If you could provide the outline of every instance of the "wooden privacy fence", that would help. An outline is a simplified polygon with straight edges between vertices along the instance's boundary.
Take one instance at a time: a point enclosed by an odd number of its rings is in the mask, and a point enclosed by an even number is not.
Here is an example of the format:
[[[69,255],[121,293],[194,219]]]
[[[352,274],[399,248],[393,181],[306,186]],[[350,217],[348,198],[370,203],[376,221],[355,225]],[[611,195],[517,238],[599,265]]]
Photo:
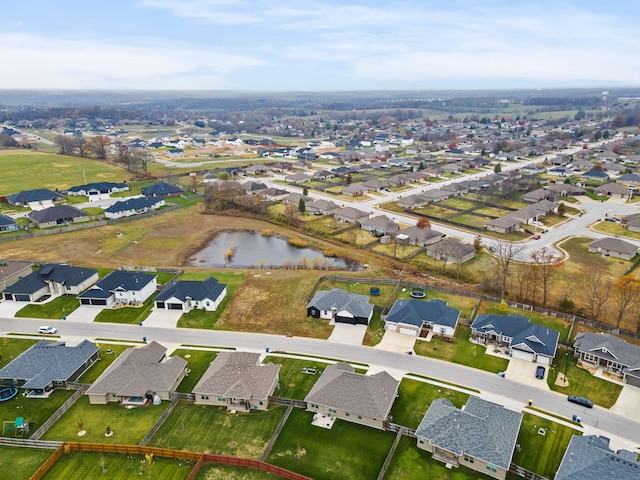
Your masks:
[[[77,442],[64,442],[54,452],[40,467],[32,476],[30,480],[41,480],[57,461],[67,452],[73,451],[140,455],[151,454],[155,456],[173,459],[196,461],[195,465],[186,480],[194,480],[204,463],[214,463],[256,469],[276,475],[289,480],[312,480],[310,478],[261,461],[221,455],[204,454],[180,450],[133,445],[101,444]]]
[[[313,480],[310,478],[258,460],[247,459],[220,455],[206,454],[202,454],[195,466],[187,478],[187,480],[194,480],[202,467],[206,463],[212,463],[250,468],[259,470],[276,475],[289,480]]]

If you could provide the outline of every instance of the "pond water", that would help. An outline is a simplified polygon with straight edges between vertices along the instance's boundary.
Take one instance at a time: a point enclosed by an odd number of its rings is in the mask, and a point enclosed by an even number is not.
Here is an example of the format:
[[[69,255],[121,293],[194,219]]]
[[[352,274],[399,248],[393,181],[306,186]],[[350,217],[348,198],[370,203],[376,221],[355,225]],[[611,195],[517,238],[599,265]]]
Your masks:
[[[312,248],[301,248],[290,245],[285,239],[275,236],[264,236],[258,232],[252,231],[225,231],[216,236],[207,246],[191,257],[189,262],[190,266],[214,268],[223,267],[248,268],[271,268],[280,267],[330,269],[357,270],[362,267],[357,263],[338,258],[325,257],[322,251]],[[228,254],[233,251],[233,255]]]

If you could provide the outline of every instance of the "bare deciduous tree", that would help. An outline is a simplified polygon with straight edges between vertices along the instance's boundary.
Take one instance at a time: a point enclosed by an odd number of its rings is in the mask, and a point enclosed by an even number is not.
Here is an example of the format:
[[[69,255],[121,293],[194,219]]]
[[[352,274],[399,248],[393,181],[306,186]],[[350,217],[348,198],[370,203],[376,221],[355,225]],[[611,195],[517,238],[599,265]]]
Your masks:
[[[545,247],[531,252],[530,257],[532,261],[532,267],[538,272],[542,287],[543,297],[542,305],[545,309],[547,305],[547,296],[549,287],[552,283],[556,274],[561,268],[563,265],[562,256]]]
[[[617,311],[616,328],[619,328],[623,317],[629,308],[638,300],[640,293],[640,280],[636,277],[632,275],[624,275],[616,280],[612,289],[613,298],[615,302]]]
[[[520,245],[507,241],[498,241],[496,244],[496,253],[494,260],[496,266],[498,278],[500,279],[501,298],[504,298],[505,294],[509,269],[516,258],[524,249],[524,245]]]
[[[582,296],[589,308],[590,316],[592,320],[598,321],[604,306],[611,297],[612,291],[612,283],[607,274],[602,268],[595,268],[588,273],[584,274],[581,281],[582,287]]]
[[[94,137],[87,142],[87,149],[90,154],[100,159],[107,159],[108,147],[111,143],[111,139],[106,136],[100,135]]]

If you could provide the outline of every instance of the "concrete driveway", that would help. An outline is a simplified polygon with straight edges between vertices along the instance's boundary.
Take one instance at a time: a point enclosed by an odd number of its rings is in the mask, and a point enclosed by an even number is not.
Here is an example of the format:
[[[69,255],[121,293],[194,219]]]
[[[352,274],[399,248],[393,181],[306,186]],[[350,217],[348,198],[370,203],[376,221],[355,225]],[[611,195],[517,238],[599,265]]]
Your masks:
[[[333,331],[327,341],[337,343],[353,345],[362,345],[363,340],[367,327],[366,325],[354,325],[342,323],[335,323]]]
[[[416,341],[416,337],[392,331],[385,331],[384,335],[380,343],[373,348],[394,352],[405,353],[413,350]]]
[[[613,412],[632,419],[636,421],[640,421],[640,388],[629,385],[625,385],[620,394],[617,401],[609,410]]]
[[[148,327],[175,328],[179,319],[183,315],[183,310],[176,310],[156,309],[155,307],[143,322],[143,325]]]
[[[76,322],[89,323],[93,322],[95,318],[104,308],[99,306],[86,305],[82,305],[65,317],[67,318],[65,319]]]
[[[506,379],[507,378],[514,381],[532,386],[545,390],[550,390],[546,382],[546,379],[549,372],[549,367],[543,365],[545,369],[545,375],[544,379],[539,379],[535,376],[537,368],[540,364],[514,358],[510,356],[508,366],[505,372]]]
[[[13,318],[18,311],[28,304],[28,302],[19,302],[6,300],[1,302],[0,303],[0,317],[6,317]]]

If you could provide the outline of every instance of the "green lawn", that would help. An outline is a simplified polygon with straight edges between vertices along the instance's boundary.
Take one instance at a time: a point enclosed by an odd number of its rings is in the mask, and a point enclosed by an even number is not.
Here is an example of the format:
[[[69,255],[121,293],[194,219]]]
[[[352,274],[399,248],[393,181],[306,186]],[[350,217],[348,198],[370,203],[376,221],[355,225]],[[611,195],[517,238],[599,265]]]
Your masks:
[[[169,401],[163,401],[161,405],[151,405],[147,407],[139,407],[128,409],[117,403],[109,403],[105,405],[91,405],[87,396],[83,396],[47,431],[43,438],[47,440],[70,441],[78,441],[98,443],[123,444],[136,444],[141,441],[169,405]],[[77,434],[79,432],[78,423],[81,419],[86,434],[80,438]],[[106,426],[112,427],[113,435],[109,437],[105,436]]]
[[[227,285],[227,294],[215,312],[195,309],[182,315],[176,325],[181,328],[189,328],[210,329],[214,328],[218,320],[238,289],[244,282],[247,274],[243,272],[199,272],[191,271],[185,273],[179,280],[204,280],[213,276],[221,283]]]
[[[553,478],[557,470],[571,438],[574,435],[582,435],[581,431],[554,422],[529,413],[524,412],[523,418],[517,442],[521,449],[514,452],[512,462],[547,478]]]
[[[336,421],[331,430],[311,425],[313,414],[300,409],[294,409],[283,428],[267,459],[268,462],[310,477],[316,480],[333,479],[375,480],[394,440],[394,434],[340,420]]]
[[[573,395],[584,396],[590,399],[596,404],[605,408],[609,408],[615,404],[622,389],[622,386],[594,376],[587,370],[577,366],[577,359],[571,352],[559,350],[556,356],[554,364],[555,368],[550,369],[547,378],[547,383],[552,390],[568,395]],[[565,363],[568,359],[568,364],[566,368],[567,376],[569,383],[568,387],[562,387],[555,384],[558,373],[564,374],[565,370]]]
[[[416,439],[403,435],[394,453],[384,477],[384,480],[478,480],[491,479],[492,477],[479,473],[464,466],[451,469],[447,469],[444,463],[434,460],[429,453],[418,448],[416,444]]]
[[[458,325],[455,337],[455,342],[450,343],[440,339],[433,339],[429,342],[423,341],[417,341],[415,345],[414,350],[417,354],[452,362],[496,373],[506,370],[508,363],[507,359],[500,358],[485,354],[485,347],[470,342],[470,327],[463,325]]]
[[[186,375],[178,386],[177,391],[187,393],[191,393],[195,386],[217,355],[217,352],[213,351],[194,350],[178,349],[171,353],[171,356],[180,356],[186,360],[187,360],[187,367],[190,372]]]
[[[155,456],[151,467],[148,473],[143,464],[144,456],[140,455],[110,454],[104,454],[88,452],[71,452],[62,456],[43,478],[49,480],[63,479],[68,480],[82,480],[100,478],[107,478],[117,480],[124,480],[146,478],[153,478],[165,480],[184,480],[193,468],[196,462],[177,459],[171,459]],[[103,471],[102,461],[107,472]]]
[[[416,380],[404,378],[399,385],[398,396],[394,402],[391,412],[392,422],[412,429],[416,429],[427,411],[433,400],[440,398],[446,398],[453,404],[459,408],[466,404],[469,395],[464,393]]]
[[[36,151],[20,150],[8,150],[0,152],[0,164],[3,173],[0,179],[0,195],[7,195],[21,191],[40,188],[47,188],[53,190],[57,188],[63,190],[75,185],[81,185],[87,182],[109,181],[120,182],[129,175],[123,169],[96,159],[61,155]]]
[[[132,348],[132,345],[108,344],[104,344],[100,342],[96,342],[100,349],[100,361],[94,363],[88,371],[79,379],[79,383],[94,383],[99,377],[118,356],[128,348]],[[110,351],[113,353],[106,353]]]
[[[0,446],[0,472],[11,472],[11,480],[28,480],[40,466],[55,450],[43,449],[5,446]]]
[[[65,401],[71,397],[74,391],[57,389],[46,399],[30,398],[22,397],[21,392],[11,400],[0,403],[0,421],[13,421],[17,417],[22,417],[30,423],[30,430],[29,434],[25,434],[24,438],[27,438],[49,418]],[[4,436],[11,437],[15,436],[13,431],[5,431]]]
[[[196,476],[196,480],[211,480],[215,479],[224,480],[281,480],[282,477],[272,474],[267,473],[262,471],[245,467],[238,467],[216,464],[204,464]]]
[[[17,357],[31,346],[35,344],[39,340],[31,339],[24,339],[10,338],[3,336],[0,340],[0,368],[2,368],[13,360],[13,359]]]
[[[384,331],[385,322],[381,318],[381,310],[374,310],[372,318],[369,323],[363,340],[363,344],[369,346],[374,346],[380,343],[384,335],[385,329]]]
[[[116,308],[107,308],[100,311],[93,321],[97,322],[114,323],[132,324],[134,325],[144,321],[151,312],[154,305],[154,298],[160,293],[156,291],[145,301],[141,307],[132,307],[128,306]]]
[[[255,459],[259,458],[287,409],[283,406],[274,406],[265,411],[252,411],[248,413],[229,413],[225,407],[196,405],[190,402],[180,402],[172,412],[151,440],[149,445],[164,448],[182,449],[194,452],[199,452],[228,455]]]
[[[79,301],[75,295],[62,295],[46,303],[38,304],[29,304],[25,306],[15,314],[15,317],[27,317],[49,319],[55,319],[59,320],[68,315],[79,307]]]
[[[327,363],[269,355],[264,359],[263,363],[271,362],[282,365],[279,374],[279,380],[280,388],[274,392],[274,396],[303,400],[311,389],[319,377],[321,373],[328,365]],[[301,371],[305,368],[317,368],[319,372],[314,375],[306,374]]]

